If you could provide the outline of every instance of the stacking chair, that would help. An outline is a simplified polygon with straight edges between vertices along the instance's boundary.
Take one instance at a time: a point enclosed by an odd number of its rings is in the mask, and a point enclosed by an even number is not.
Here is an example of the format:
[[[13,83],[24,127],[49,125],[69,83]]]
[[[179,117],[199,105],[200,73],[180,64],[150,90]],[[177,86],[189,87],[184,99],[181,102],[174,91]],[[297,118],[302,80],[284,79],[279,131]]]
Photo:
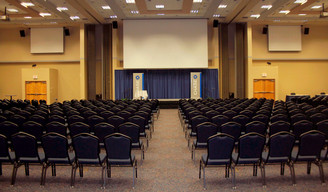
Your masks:
[[[122,124],[126,122],[125,119],[117,115],[112,115],[114,116],[110,116],[107,120],[107,124],[108,123],[112,125],[118,130],[118,127]]]
[[[46,118],[45,118],[42,116],[35,114],[29,117],[29,121],[33,121],[42,125],[43,127],[46,123]]]
[[[16,159],[15,159],[12,177],[11,185],[15,184],[16,177],[18,168],[22,165],[25,165],[25,173],[27,177],[29,174],[29,166],[30,164],[34,164],[42,166],[44,162],[45,158],[44,153],[38,152],[38,149],[37,140],[34,136],[27,133],[21,132],[17,133],[12,136],[12,145],[15,152]],[[43,182],[42,178],[43,173],[41,175],[41,185]]]
[[[101,111],[99,115],[105,119],[108,119],[109,117],[114,115],[114,113],[110,111],[102,111],[102,113]]]
[[[318,123],[319,122],[327,119],[327,116],[322,113],[316,113],[312,115],[311,114],[310,119],[313,123],[314,124]]]
[[[283,131],[290,132],[290,124],[288,122],[282,121],[278,121],[276,122],[271,124],[269,128],[269,136],[270,136],[276,133]]]
[[[149,139],[150,139],[148,135],[145,130],[146,124],[147,123],[145,118],[142,117],[137,115],[135,115],[130,117],[129,116],[128,121],[133,123],[139,126],[140,130],[139,135],[140,133],[140,137],[142,137],[146,138],[147,146],[148,149],[149,143]],[[149,135],[151,135],[151,131],[149,131]]]
[[[18,126],[22,126],[22,124],[26,122],[26,118],[20,115],[16,114],[13,114],[15,115],[11,115],[9,118],[9,122],[10,121],[18,125]]]
[[[110,135],[106,136],[104,140],[107,157],[106,159],[107,163],[107,172],[109,179],[111,176],[111,167],[116,166],[122,167],[123,166],[129,166],[133,167],[133,189],[135,185],[135,178],[137,178],[137,161],[135,157],[135,155],[131,154],[132,145],[132,141],[130,137],[127,136],[120,133],[115,133]]]
[[[265,124],[259,121],[253,121],[251,122],[247,124],[246,124],[245,128],[245,132],[246,134],[251,132],[255,132],[260,134],[262,135],[266,135],[266,132],[267,128]]]
[[[207,147],[207,142],[208,138],[216,134],[217,134],[217,130],[218,130],[216,125],[210,122],[204,122],[206,123],[202,123],[196,126],[196,140],[193,142],[191,150],[191,157],[194,161],[195,159],[195,150],[199,148],[201,148],[203,149]]]
[[[132,116],[132,114],[130,112],[126,111],[121,111],[117,113],[117,115],[123,118],[127,121],[130,116]]]
[[[9,151],[8,141],[6,136],[1,134],[0,135],[0,175],[2,175],[2,164],[4,163],[8,163],[13,164],[15,160],[15,156],[14,152]]]
[[[296,163],[307,163],[307,174],[310,174],[311,168],[311,163],[313,163],[318,166],[319,170],[320,177],[322,184],[325,183],[323,170],[321,158],[320,159],[321,154],[321,150],[323,149],[325,141],[325,137],[323,133],[319,131],[315,130],[314,130],[306,132],[300,135],[300,139],[299,146],[298,150],[296,150],[292,152],[290,165],[294,170],[293,164]],[[295,172],[293,169],[292,173],[294,173],[293,176],[293,184],[296,185]]]
[[[69,125],[73,124],[77,122],[83,122],[84,123],[85,122],[85,118],[81,117],[83,116],[75,115],[71,115],[73,116],[69,116],[67,119],[67,121]]]
[[[300,135],[306,132],[310,131],[314,129],[313,123],[307,120],[304,120],[300,121],[296,123],[292,126],[293,132],[296,138],[297,144],[300,138]]]
[[[74,136],[79,134],[82,133],[90,133],[90,126],[84,123],[80,122],[76,122],[76,123],[71,124],[69,127],[71,137],[75,137]]]
[[[60,123],[65,124],[66,122],[65,118],[63,116],[55,115],[51,115],[48,119],[48,121],[49,123],[55,121]]]
[[[225,178],[229,177],[229,169],[231,165],[231,157],[234,146],[234,138],[231,136],[227,134],[220,133],[212,136],[208,138],[207,143],[207,154],[203,154],[201,157],[200,161],[199,174],[199,178],[201,178],[201,172],[203,169],[203,186],[205,190],[206,188],[205,173],[205,169],[206,167],[210,167],[225,166]]]
[[[238,153],[233,153],[232,156],[232,161],[231,170],[233,178],[232,180],[234,189],[236,188],[235,175],[235,167],[239,164],[252,165],[253,167],[253,176],[257,176],[257,168],[259,165],[261,169],[262,181],[264,186],[265,184],[264,173],[264,164],[261,164],[261,159],[262,153],[265,143],[265,138],[264,136],[257,133],[249,133],[244,135],[239,138],[238,149]]]
[[[232,121],[239,123],[242,127],[241,130],[243,133],[245,130],[245,126],[248,122],[249,124],[250,118],[248,116],[242,115],[238,115],[234,117],[233,116]]]
[[[45,185],[47,168],[51,166],[52,170],[52,176],[56,176],[56,166],[63,166],[61,165],[68,166],[72,166],[71,175],[71,186],[72,184],[72,180],[74,168],[76,167],[75,158],[75,154],[72,152],[68,152],[68,141],[64,135],[61,135],[57,133],[51,132],[42,136],[42,146],[44,150],[45,154],[45,163],[43,164],[42,177],[43,177],[41,185]]]
[[[47,133],[54,132],[59,134],[62,135],[66,136],[67,134],[67,127],[63,124],[59,122],[55,121],[53,121],[51,122],[47,124],[46,124],[45,128],[46,126],[46,131]]]
[[[75,135],[72,139],[73,147],[75,152],[77,164],[77,166],[73,166],[73,174],[72,178],[71,187],[74,187],[76,171],[77,167],[79,167],[80,177],[83,177],[83,166],[98,166],[102,167],[102,188],[105,188],[106,177],[105,173],[106,165],[106,154],[100,153],[100,150],[99,141],[97,137],[92,135],[88,133],[80,133],[82,134]]]
[[[0,116],[0,123],[1,123],[7,120],[7,118],[5,116],[1,115]]]
[[[94,126],[100,123],[105,122],[105,119],[97,115],[94,115],[90,116],[86,118],[87,120],[87,122],[90,127],[90,131],[93,132],[94,132]]]
[[[229,118],[226,116],[222,115],[218,115],[213,117],[212,116],[211,122],[217,125],[218,127],[218,132],[220,132],[220,129],[221,125],[225,124],[225,123],[229,122]]]
[[[86,120],[89,116],[90,117],[94,115],[96,115],[98,114],[94,111],[90,110],[87,110],[83,112],[82,115]]]
[[[236,117],[238,113],[232,110],[228,110],[224,112],[221,114],[226,116],[231,120],[235,115]]]
[[[100,146],[103,147],[104,147],[104,139],[105,137],[114,133],[117,131],[113,125],[103,122],[101,123],[100,123],[94,126],[94,130],[95,136],[97,136],[99,140]]]
[[[275,115],[270,118],[270,122],[273,123],[277,122],[278,121],[282,121],[289,122],[288,116],[285,114],[277,114]]]
[[[205,122],[209,122],[209,119],[206,117],[202,115],[197,115],[199,116],[196,116],[190,119],[188,127],[189,130],[190,128],[190,133],[186,132],[188,137],[187,136],[188,140],[190,137],[195,137],[196,135],[196,126],[200,124]]]
[[[307,120],[307,116],[305,114],[301,113],[299,113],[292,115],[290,118],[290,122],[292,125],[298,122],[303,120]]]
[[[246,110],[244,110],[239,113],[240,115],[244,115],[250,117],[251,119],[254,113],[253,111],[245,109]]]
[[[285,164],[289,165],[292,179],[293,177],[294,172],[293,174],[294,168],[293,170],[291,165],[290,167],[291,154],[295,141],[295,136],[292,134],[288,132],[283,131],[272,135],[269,138],[268,147],[268,151],[263,152],[262,155],[262,162],[265,164],[280,164],[281,166],[281,175],[284,175],[284,168]],[[264,186],[266,183],[264,179],[264,181]],[[264,178],[265,180],[265,176],[264,174]],[[264,170],[264,165],[263,168]]]
[[[235,142],[237,142],[239,137],[240,137],[241,133],[241,129],[242,127],[239,123],[233,122],[229,122],[224,124],[221,126],[221,133],[223,133],[227,134],[231,136],[235,139]]]
[[[316,126],[317,130],[325,134],[326,140],[326,144],[328,141],[328,120],[324,120],[319,122],[316,124]]]
[[[251,121],[259,121],[267,125],[268,125],[269,120],[269,116],[268,116],[264,114],[259,114],[257,115],[252,117]]]
[[[6,135],[7,140],[10,141],[11,141],[11,136],[14,134],[19,132],[19,126],[16,124],[12,122],[8,121],[5,121],[0,123],[0,134],[4,135],[5,137]]]
[[[44,129],[42,125],[36,122],[32,121],[29,121],[25,122],[22,126],[22,131],[26,133],[30,134],[34,136],[40,145],[41,138],[43,134],[43,129]]]

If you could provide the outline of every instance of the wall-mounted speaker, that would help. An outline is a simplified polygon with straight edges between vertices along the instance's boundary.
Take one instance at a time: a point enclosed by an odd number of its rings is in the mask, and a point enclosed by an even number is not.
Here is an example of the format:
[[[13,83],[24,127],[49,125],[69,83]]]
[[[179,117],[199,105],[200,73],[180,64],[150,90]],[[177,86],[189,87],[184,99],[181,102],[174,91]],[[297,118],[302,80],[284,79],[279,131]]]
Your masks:
[[[219,20],[213,20],[213,26],[214,28],[218,27],[219,22],[217,21]]]
[[[267,27],[263,27],[262,32],[262,34],[267,34],[268,32],[268,28]]]
[[[309,28],[304,28],[304,35],[308,35],[309,33]]]
[[[113,29],[117,29],[118,27],[118,22],[117,21],[113,21],[112,23],[113,27]]]
[[[65,36],[70,36],[70,32],[68,28],[64,28],[64,32]]]
[[[20,37],[25,37],[26,36],[25,31],[26,30],[20,30]]]

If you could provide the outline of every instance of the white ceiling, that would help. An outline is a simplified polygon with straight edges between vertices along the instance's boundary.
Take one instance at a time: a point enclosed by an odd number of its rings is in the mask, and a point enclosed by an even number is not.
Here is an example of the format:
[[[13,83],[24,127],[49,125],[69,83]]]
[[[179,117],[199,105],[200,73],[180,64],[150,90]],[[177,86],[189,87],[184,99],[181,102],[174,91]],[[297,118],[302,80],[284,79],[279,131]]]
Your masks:
[[[80,23],[92,23],[96,24],[105,23],[110,23],[115,20],[130,19],[151,19],[174,18],[199,18],[216,19],[223,23],[240,22],[259,22],[318,23],[324,23],[328,22],[328,18],[319,18],[322,7],[316,9],[311,7],[325,4],[328,8],[328,0],[308,0],[303,4],[295,3],[295,0],[202,0],[202,2],[193,2],[193,0],[135,0],[135,3],[127,3],[126,0],[0,0],[0,14],[3,15],[6,7],[10,21],[0,21],[0,25],[16,24],[23,25],[50,25],[57,24],[72,25]],[[23,2],[32,2],[35,6],[25,8],[20,4]],[[60,12],[56,8],[65,6],[68,10]],[[39,13],[50,13],[51,16],[40,17]],[[270,9],[260,8],[264,5],[272,5]],[[282,10],[290,10],[288,14],[282,13],[278,13]],[[14,13],[8,11],[8,9],[15,9],[19,12]],[[73,20],[69,18],[77,15],[79,19]],[[156,8],[155,5],[164,5],[164,8]],[[110,9],[103,9],[102,6],[110,6]],[[226,5],[226,8],[219,8],[219,5]],[[258,14],[258,18],[253,16]],[[26,16],[33,17],[27,19]]]

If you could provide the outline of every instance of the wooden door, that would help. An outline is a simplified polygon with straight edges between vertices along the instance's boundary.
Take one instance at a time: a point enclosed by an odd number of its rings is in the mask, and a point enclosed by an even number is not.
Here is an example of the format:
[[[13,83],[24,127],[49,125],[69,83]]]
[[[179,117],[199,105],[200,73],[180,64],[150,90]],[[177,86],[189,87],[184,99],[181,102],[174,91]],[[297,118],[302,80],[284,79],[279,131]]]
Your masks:
[[[275,99],[275,80],[273,79],[254,79],[253,86],[253,97],[256,98],[262,98],[271,99]]]
[[[25,84],[25,99],[30,100],[47,100],[47,86],[46,81],[26,81]]]

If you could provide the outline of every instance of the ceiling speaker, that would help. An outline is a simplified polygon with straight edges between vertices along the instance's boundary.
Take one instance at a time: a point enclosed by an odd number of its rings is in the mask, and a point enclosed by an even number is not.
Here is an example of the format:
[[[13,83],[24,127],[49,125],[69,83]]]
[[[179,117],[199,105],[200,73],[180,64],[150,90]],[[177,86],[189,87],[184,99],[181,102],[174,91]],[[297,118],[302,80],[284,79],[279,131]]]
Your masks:
[[[214,28],[218,27],[218,23],[219,25],[218,20],[213,20],[213,26]]]
[[[20,37],[25,37],[26,36],[25,31],[26,30],[20,30]]]
[[[304,28],[304,35],[308,35],[309,33],[309,28]]]
[[[113,21],[112,23],[113,27],[113,29],[117,29],[118,28],[118,24],[117,21]]]
[[[262,32],[262,34],[267,34],[268,32],[268,28],[267,27],[263,27]]]

